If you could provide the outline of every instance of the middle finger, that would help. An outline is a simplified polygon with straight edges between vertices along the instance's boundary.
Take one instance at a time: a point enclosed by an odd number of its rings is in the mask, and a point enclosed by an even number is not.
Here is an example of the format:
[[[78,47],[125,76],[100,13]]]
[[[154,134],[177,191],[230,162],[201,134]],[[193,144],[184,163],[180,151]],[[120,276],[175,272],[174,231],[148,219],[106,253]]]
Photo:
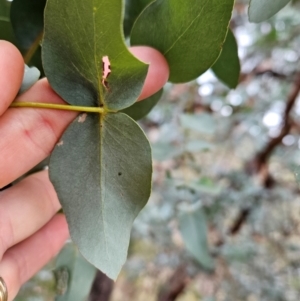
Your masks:
[[[49,221],[60,208],[60,205],[53,187],[48,178],[48,171],[42,171],[28,177],[12,187],[0,193],[0,261],[5,251],[14,245],[25,239],[37,231]]]

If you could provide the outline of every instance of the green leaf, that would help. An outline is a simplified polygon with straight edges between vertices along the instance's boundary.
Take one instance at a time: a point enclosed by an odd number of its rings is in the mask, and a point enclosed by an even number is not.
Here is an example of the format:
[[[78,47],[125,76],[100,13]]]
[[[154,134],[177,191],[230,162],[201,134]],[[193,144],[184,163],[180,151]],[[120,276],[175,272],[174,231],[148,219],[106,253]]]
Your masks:
[[[137,102],[131,106],[123,110],[122,112],[128,115],[133,119],[135,120],[139,120],[146,116],[154,107],[157,104],[161,97],[163,93],[163,89],[162,89],[150,97],[142,101]]]
[[[24,55],[25,62],[29,62],[36,50],[39,48],[41,39],[42,39],[44,22],[43,19],[43,14],[46,3],[46,0],[15,0],[12,2],[10,15],[12,24],[18,45],[21,51]]]
[[[212,144],[206,141],[200,140],[191,140],[193,141],[188,141],[185,145],[185,150],[191,153],[196,153],[213,149],[214,147]]]
[[[182,147],[180,147],[177,145],[171,142],[166,142],[161,141],[154,143],[152,146],[153,158],[158,161],[163,161],[172,159],[178,156],[182,155],[183,151]]]
[[[169,80],[173,82],[186,82],[194,79],[199,76],[212,66],[218,57],[222,48],[223,43],[226,37],[228,26],[233,8],[234,0],[191,0],[187,1],[177,0],[156,0],[147,7],[138,18],[135,23],[131,33],[131,41],[132,45],[149,45],[159,50],[167,59],[170,69],[170,76]]]
[[[1,27],[0,34],[0,38],[1,40],[5,40],[10,42],[14,44],[16,44],[16,42],[14,34],[13,29],[10,22],[5,20],[1,20],[0,18],[0,29]]]
[[[215,131],[215,122],[213,118],[210,114],[205,113],[201,113],[199,114],[184,114],[180,115],[180,120],[181,126],[185,129],[193,130],[194,131],[205,134],[213,134]]]
[[[240,63],[238,55],[238,46],[234,35],[231,30],[229,30],[220,56],[217,61],[212,67],[212,69],[216,76],[230,88],[234,88],[238,85],[240,72]]]
[[[8,21],[8,23],[10,19],[9,18],[10,6],[10,2],[6,0],[0,0],[0,20],[3,21]]]
[[[258,23],[266,20],[273,16],[290,2],[290,0],[251,0],[250,3],[248,13],[250,23],[251,22]]]
[[[8,41],[14,44],[16,43],[15,37],[14,35],[12,26],[10,20],[10,10],[11,2],[10,2],[6,0],[0,0],[0,39]]]
[[[126,0],[125,2],[125,6],[124,27],[124,32],[125,36],[129,36],[134,23],[137,18],[146,6],[155,0]]]
[[[99,1],[89,0],[71,0],[67,1],[49,0],[46,7],[45,16],[45,35],[43,43],[43,60],[45,72],[52,87],[60,96],[70,104],[77,105],[103,107],[110,110],[121,110],[133,104],[137,99],[141,91],[149,67],[135,58],[125,46],[121,23],[122,22],[123,0],[103,0]]]
[[[188,207],[181,208],[181,213],[179,219],[179,226],[186,248],[193,256],[205,269],[212,270],[214,269],[214,263],[213,259],[210,254],[208,249],[207,234],[207,228],[205,215],[202,208],[201,204],[196,204]]]
[[[100,119],[98,114],[80,115],[71,125],[63,135],[60,142],[53,152],[50,161],[50,178],[55,188],[66,215],[72,238],[85,258],[110,277],[115,279],[126,259],[132,224],[134,219],[146,203],[150,195],[152,167],[151,160],[151,149],[148,141],[141,129],[130,117],[121,113],[102,115]]]
[[[200,181],[191,182],[187,183],[185,183],[180,187],[184,187],[195,191],[201,193],[212,195],[218,195],[222,190],[220,186],[216,186],[215,184],[208,181],[205,181],[205,179],[201,179]]]
[[[80,254],[77,249],[71,244],[67,244],[57,257],[56,260],[55,277],[56,275],[56,287],[58,295],[55,300],[58,301],[81,301],[86,300],[90,292],[96,273],[96,268],[86,261]]]
[[[104,114],[83,114],[74,121],[63,135],[60,142],[53,152],[50,162],[50,178],[55,188],[67,218],[72,238],[85,258],[110,277],[115,279],[126,259],[133,220],[146,203],[150,195],[152,168],[150,145],[140,127],[129,117],[121,113],[110,113],[114,111],[121,110],[135,103],[141,91],[149,67],[138,60],[130,53],[125,44],[121,25],[123,8],[121,0],[72,0],[66,1],[48,0],[45,12],[45,35],[43,45],[43,60],[45,72],[53,89],[69,104],[104,108]]]

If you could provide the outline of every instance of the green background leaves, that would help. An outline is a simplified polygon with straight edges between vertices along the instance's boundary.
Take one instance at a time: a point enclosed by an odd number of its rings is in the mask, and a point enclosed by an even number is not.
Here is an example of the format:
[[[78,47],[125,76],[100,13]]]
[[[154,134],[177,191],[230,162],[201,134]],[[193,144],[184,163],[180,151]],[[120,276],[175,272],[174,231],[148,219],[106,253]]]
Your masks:
[[[268,19],[274,15],[290,2],[290,0],[251,0],[250,2],[248,14],[249,14],[249,18],[250,22],[258,23],[264,21]]]
[[[215,62],[219,55],[227,33],[227,29],[231,15],[234,0],[192,0],[188,1],[164,0],[157,0],[152,3],[144,10],[135,23],[131,33],[131,41],[132,45],[149,45],[159,50],[166,58],[169,64],[170,70],[170,76],[169,80],[173,82],[186,82],[194,79],[206,71]]]
[[[147,5],[153,1],[154,0],[125,0],[125,6],[124,27],[124,32],[125,36],[129,36],[130,33],[134,23],[137,18],[142,11]]]
[[[11,14],[10,12],[11,21],[18,44],[19,47],[23,54],[25,54],[25,62],[29,60],[37,49],[42,38],[43,30],[43,13],[46,2],[46,0],[13,0],[11,7]],[[26,55],[28,58],[27,60]]]
[[[180,216],[179,223],[180,231],[187,249],[200,264],[205,268],[209,270],[214,270],[214,261],[209,253],[207,239],[207,232],[206,219],[201,204],[196,204],[187,208],[183,208]]]
[[[124,110],[122,111],[125,113],[135,120],[138,120],[146,116],[153,108],[158,102],[160,99],[163,93],[163,89],[162,89],[156,93],[148,98],[142,101],[137,102]]]
[[[212,67],[212,69],[216,76],[230,88],[234,88],[238,85],[240,72],[240,64],[238,54],[238,46],[234,36],[231,30],[229,30],[220,56],[217,61]]]
[[[67,244],[57,257],[56,262],[55,277],[56,275],[56,287],[58,295],[55,300],[58,301],[81,301],[86,300],[90,292],[96,273],[95,267],[88,263],[80,254],[76,248],[71,244]]]

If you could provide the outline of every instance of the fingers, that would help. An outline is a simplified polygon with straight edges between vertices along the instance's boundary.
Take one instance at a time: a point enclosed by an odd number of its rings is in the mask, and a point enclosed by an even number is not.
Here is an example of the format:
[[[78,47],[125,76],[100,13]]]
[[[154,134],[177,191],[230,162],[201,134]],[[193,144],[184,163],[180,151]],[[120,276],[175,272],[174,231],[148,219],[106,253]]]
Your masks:
[[[49,180],[47,171],[43,171],[30,176],[12,187],[0,193],[0,263],[3,254],[6,250],[30,236],[45,225],[57,212],[60,208],[60,205],[53,187]]]
[[[149,47],[141,46],[137,46],[135,47],[131,47],[130,50],[134,55],[142,61],[146,63],[150,64],[149,67],[147,77],[144,86],[140,95],[139,100],[145,99],[146,98],[159,91],[164,85],[167,81],[169,77],[169,68],[166,60],[160,52],[155,49]]]
[[[4,113],[11,103],[15,98],[21,85],[24,73],[24,62],[22,57],[20,53],[17,48],[10,43],[5,41],[0,40],[0,92],[0,116]]]
[[[0,163],[0,188],[5,186],[17,178],[22,175],[49,155],[68,124],[75,118],[76,114],[72,112],[60,111],[44,109],[26,109],[14,108],[8,110],[0,119],[0,148],[1,152]],[[136,56],[147,62],[151,62],[146,82],[141,95],[141,99],[161,89],[168,77],[168,69],[167,64],[163,63],[164,59],[160,53],[153,49],[149,50],[149,47],[136,47],[132,49]],[[64,103],[61,99],[50,87],[45,79],[40,81],[29,90],[18,98],[19,100],[40,102],[57,103]]]
[[[14,108],[8,110],[0,119],[0,148],[1,152],[0,163],[0,188],[6,185],[25,173],[48,156],[64,130],[71,121],[76,117],[76,113],[72,112],[43,109]],[[24,100],[35,102],[64,103],[62,99],[51,89],[46,79],[39,81],[30,89],[17,99]]]
[[[16,295],[21,285],[29,279],[36,273],[52,258],[57,254],[64,244],[64,243],[68,237],[68,227],[64,215],[58,214],[50,222],[31,237],[8,250],[4,255],[0,265],[0,275],[5,280],[8,290],[8,301],[12,301]]]

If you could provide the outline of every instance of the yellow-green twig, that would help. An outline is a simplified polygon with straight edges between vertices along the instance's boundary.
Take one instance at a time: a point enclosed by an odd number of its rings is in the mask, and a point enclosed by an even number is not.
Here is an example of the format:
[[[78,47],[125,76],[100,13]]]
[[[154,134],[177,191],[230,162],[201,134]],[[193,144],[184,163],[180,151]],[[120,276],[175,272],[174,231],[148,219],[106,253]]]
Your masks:
[[[14,108],[18,107],[19,109],[20,107],[27,108],[42,108],[60,110],[64,110],[82,112],[100,113],[101,114],[105,113],[107,110],[103,109],[105,108],[95,107],[76,106],[68,105],[54,104],[46,103],[26,102],[14,102],[9,106]]]

